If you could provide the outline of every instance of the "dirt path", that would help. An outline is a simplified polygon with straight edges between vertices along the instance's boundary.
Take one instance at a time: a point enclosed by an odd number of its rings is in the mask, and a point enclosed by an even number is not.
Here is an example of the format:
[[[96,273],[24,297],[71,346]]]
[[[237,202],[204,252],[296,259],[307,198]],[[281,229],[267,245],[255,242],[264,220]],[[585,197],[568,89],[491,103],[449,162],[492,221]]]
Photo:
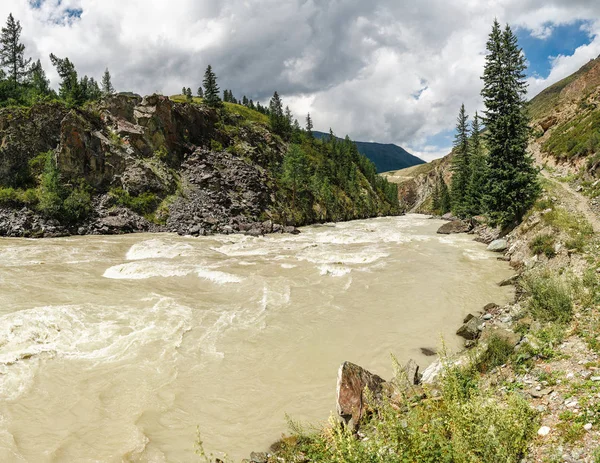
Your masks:
[[[595,233],[600,233],[600,217],[590,206],[589,199],[577,192],[566,183],[559,181],[550,174],[547,170],[543,168],[543,162],[540,150],[538,145],[534,143],[529,147],[536,161],[542,167],[541,174],[554,185],[563,193],[560,197],[560,201],[569,209],[577,212],[585,217],[591,225]]]

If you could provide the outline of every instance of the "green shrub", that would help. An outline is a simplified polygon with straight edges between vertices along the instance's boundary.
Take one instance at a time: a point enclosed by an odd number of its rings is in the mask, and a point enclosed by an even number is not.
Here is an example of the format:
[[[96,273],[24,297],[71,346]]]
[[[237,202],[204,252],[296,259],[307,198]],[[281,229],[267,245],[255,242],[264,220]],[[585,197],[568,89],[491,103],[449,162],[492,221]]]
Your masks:
[[[556,255],[554,245],[555,247],[555,239],[552,235],[546,234],[542,234],[535,237],[530,246],[531,251],[536,255],[543,254],[550,258],[554,257]]]
[[[573,304],[569,285],[561,278],[546,271],[529,274],[524,280],[526,289],[530,295],[528,303],[528,307],[533,316],[537,319],[544,321],[553,321],[564,323],[571,321],[573,310]]]
[[[128,208],[141,215],[147,215],[152,213],[157,209],[161,202],[161,200],[155,193],[145,192],[137,196],[133,196],[128,192],[120,188],[115,188],[110,191],[109,195],[112,197],[115,204],[121,206]]]
[[[218,152],[223,151],[223,147],[221,143],[219,141],[215,140],[211,140],[210,144],[211,148],[211,151]]]
[[[300,456],[307,461],[339,463],[404,463],[408,462],[431,463],[520,462],[536,429],[536,413],[530,408],[525,400],[516,394],[509,394],[501,398],[490,396],[479,390],[476,374],[469,368],[450,367],[445,370],[442,379],[440,400],[399,399],[400,403],[384,402],[373,411],[372,418],[365,421],[360,428],[366,439],[359,439],[349,430],[342,427],[333,418],[328,427],[320,431],[308,433],[294,426],[294,436],[282,439],[280,454],[284,461],[295,461]]]
[[[0,206],[12,206],[16,204],[18,199],[18,195],[16,190],[10,187],[6,188],[0,188]]]
[[[488,340],[486,348],[477,360],[477,368],[480,372],[484,373],[498,366],[505,364],[515,349],[507,340],[493,333]]]
[[[91,196],[88,190],[82,185],[72,191],[63,202],[62,207],[62,212],[63,220],[72,223],[76,223],[81,221],[88,217],[92,210]]]

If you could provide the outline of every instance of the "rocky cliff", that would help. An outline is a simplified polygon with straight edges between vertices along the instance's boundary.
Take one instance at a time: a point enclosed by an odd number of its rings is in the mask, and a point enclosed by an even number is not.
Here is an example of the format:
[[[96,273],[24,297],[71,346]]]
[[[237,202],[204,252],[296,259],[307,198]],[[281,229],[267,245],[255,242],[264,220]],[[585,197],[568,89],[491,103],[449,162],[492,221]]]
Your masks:
[[[28,108],[9,108],[0,110],[0,236],[52,236],[70,234],[118,233],[140,231],[168,231],[191,235],[240,232],[258,234],[277,231],[318,220],[317,215],[303,214],[300,219],[290,211],[289,191],[281,186],[281,169],[290,144],[270,131],[265,117],[244,107],[229,104],[217,111],[202,104],[176,102],[164,96],[118,95],[82,108],[67,108],[62,103],[43,104]],[[372,206],[369,211],[356,213],[356,218],[393,212],[397,207],[387,202],[376,185],[367,186],[357,194],[368,197]],[[319,199],[307,193],[308,209],[325,210]],[[325,156],[325,148],[316,141],[310,145],[320,158]],[[355,218],[350,210],[343,218]],[[333,192],[339,196],[346,192],[338,189]],[[320,213],[322,219],[332,218]]]

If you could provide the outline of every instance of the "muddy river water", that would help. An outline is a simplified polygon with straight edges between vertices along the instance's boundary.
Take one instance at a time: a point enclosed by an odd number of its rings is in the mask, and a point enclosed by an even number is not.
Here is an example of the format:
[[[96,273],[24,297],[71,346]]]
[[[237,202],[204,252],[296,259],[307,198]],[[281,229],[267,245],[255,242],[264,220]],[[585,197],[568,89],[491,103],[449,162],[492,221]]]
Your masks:
[[[193,450],[198,427],[208,452],[225,451],[237,461],[255,450],[264,450],[286,430],[286,414],[298,421],[325,422],[334,408],[337,367],[346,359],[388,378],[392,372],[391,353],[403,362],[413,357],[423,368],[434,359],[421,354],[420,347],[439,348],[443,340],[450,351],[461,345],[454,333],[465,315],[490,302],[507,303],[512,290],[498,287],[497,282],[511,275],[509,267],[468,235],[441,236],[434,233],[443,222],[416,215],[303,228],[301,235],[275,235],[263,237],[229,236],[190,238],[168,235],[89,236],[47,240],[0,239],[0,462],[182,462],[199,461]]]

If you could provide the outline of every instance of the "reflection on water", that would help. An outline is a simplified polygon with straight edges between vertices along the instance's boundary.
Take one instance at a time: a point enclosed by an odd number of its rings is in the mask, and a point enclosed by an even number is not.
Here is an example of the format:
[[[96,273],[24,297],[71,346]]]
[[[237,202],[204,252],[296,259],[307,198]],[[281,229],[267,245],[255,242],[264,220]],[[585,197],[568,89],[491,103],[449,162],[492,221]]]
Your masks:
[[[511,274],[510,269],[468,236],[439,236],[434,233],[441,222],[421,216],[404,216],[305,228],[300,236],[276,235],[259,238],[240,236],[185,238],[172,235],[134,235],[115,237],[76,237],[52,240],[1,240],[0,250],[0,461],[58,462],[126,461],[193,462],[197,425],[209,451],[225,450],[236,459],[268,446],[285,431],[285,413],[299,420],[325,421],[333,408],[337,368],[344,359],[356,362],[385,377],[391,374],[390,352],[403,361],[414,358],[423,366],[433,360],[422,355],[420,348],[440,346],[442,337],[450,350],[460,347],[454,333],[463,316],[489,302],[505,303],[511,292],[494,284]]]

